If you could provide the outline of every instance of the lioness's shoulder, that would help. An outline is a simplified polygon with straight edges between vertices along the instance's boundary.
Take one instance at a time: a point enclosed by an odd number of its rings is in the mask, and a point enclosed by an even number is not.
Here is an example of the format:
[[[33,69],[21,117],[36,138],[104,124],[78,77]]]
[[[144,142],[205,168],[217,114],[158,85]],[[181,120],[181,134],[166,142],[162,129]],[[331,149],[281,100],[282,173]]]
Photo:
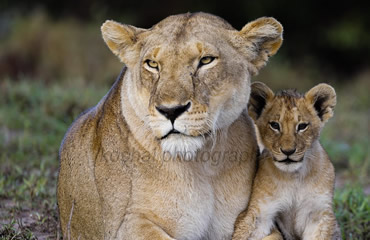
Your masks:
[[[120,103],[120,89],[124,74],[125,74],[126,68],[124,68],[112,87],[106,95],[101,99],[97,105],[86,110],[81,113],[73,122],[66,133],[63,139],[60,149],[59,154],[62,159],[64,149],[70,149],[67,151],[71,153],[71,149],[79,149],[88,148],[92,145],[96,143],[96,139],[99,134],[98,128],[104,129],[104,125],[109,125],[109,121],[114,121],[121,112]],[[117,118],[122,121],[122,118]],[[118,124],[113,124],[114,127]]]

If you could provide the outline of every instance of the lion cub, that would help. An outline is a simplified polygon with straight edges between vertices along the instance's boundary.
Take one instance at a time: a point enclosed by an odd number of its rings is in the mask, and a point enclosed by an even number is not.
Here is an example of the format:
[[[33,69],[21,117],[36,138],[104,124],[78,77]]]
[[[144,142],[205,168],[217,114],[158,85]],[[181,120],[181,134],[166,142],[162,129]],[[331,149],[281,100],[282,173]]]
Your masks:
[[[285,239],[340,239],[340,233],[333,210],[332,205],[335,173],[333,166],[319,141],[320,132],[327,120],[332,117],[334,107],[336,103],[336,94],[334,89],[326,84],[319,84],[303,95],[291,90],[283,91],[275,95],[264,83],[256,82],[251,85],[251,95],[248,107],[249,114],[253,119],[256,126],[260,145],[263,149],[259,162],[259,167],[254,182],[251,199],[247,210],[238,217],[233,239],[261,239],[267,236],[276,227],[280,230]]]

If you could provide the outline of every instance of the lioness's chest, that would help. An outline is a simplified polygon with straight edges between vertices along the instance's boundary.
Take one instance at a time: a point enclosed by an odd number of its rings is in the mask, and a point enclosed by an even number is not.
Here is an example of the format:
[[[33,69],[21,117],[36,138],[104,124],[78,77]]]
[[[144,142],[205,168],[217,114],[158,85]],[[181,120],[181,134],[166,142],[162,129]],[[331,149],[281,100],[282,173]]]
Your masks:
[[[244,181],[236,178],[231,178],[227,182],[210,177],[188,176],[183,178],[174,179],[171,181],[152,181],[145,184],[145,189],[135,189],[133,195],[135,204],[130,211],[147,212],[159,219],[159,225],[171,236],[176,239],[230,239],[234,228],[234,223],[239,213],[245,209],[248,201],[249,193],[248,186],[236,186]],[[242,191],[232,190],[233,189],[243,189]],[[150,183],[153,187],[147,187]]]

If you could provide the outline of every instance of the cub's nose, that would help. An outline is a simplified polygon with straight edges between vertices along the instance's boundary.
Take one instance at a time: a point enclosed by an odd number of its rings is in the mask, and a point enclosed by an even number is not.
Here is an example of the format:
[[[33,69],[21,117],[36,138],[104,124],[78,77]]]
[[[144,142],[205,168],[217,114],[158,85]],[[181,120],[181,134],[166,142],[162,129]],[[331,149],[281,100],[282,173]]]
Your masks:
[[[170,120],[172,124],[173,124],[177,117],[178,117],[190,108],[191,104],[189,101],[186,105],[180,105],[172,107],[166,107],[162,105],[156,107],[157,111]]]
[[[282,153],[288,156],[294,154],[296,150],[295,147],[294,149],[290,149],[286,150],[280,149]]]

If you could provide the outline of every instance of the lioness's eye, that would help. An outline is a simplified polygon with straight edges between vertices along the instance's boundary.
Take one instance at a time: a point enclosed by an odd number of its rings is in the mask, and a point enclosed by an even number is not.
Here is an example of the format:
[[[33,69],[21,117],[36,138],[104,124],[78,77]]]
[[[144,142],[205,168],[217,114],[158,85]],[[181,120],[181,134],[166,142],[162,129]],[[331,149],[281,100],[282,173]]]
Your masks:
[[[207,56],[200,59],[199,67],[200,66],[201,66],[209,64],[214,61],[215,57],[209,56]]]
[[[297,131],[301,131],[305,130],[308,126],[308,124],[306,123],[302,123],[297,126]]]
[[[152,60],[147,60],[145,61],[148,66],[152,68],[158,69],[158,63]]]
[[[273,130],[278,131],[280,130],[280,126],[279,123],[272,121],[273,122],[269,122],[270,126]]]

